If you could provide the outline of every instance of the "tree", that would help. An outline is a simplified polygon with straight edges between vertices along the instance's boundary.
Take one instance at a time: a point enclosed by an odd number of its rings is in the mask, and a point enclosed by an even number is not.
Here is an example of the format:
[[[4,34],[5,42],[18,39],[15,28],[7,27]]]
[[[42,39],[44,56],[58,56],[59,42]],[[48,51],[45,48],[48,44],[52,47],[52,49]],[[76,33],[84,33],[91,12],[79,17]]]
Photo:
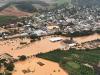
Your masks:
[[[24,55],[20,56],[19,55],[19,60],[22,61],[26,60],[28,58]]]
[[[3,73],[0,73],[0,75],[3,75]]]
[[[33,39],[37,39],[38,38],[37,34],[30,34],[30,38]]]
[[[9,71],[13,71],[15,66],[14,65],[13,63],[10,63],[5,65],[7,70]]]
[[[62,32],[58,31],[59,32],[55,32],[55,35],[62,35]]]

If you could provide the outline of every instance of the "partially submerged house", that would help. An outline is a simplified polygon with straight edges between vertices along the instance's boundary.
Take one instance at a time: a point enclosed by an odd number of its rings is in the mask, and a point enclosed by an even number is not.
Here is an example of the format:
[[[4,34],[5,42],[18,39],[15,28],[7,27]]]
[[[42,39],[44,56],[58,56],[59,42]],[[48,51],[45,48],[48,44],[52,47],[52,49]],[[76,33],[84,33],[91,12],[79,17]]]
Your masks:
[[[4,62],[8,63],[13,61],[14,60],[13,56],[9,55],[11,54],[5,53],[1,55],[0,56],[0,60],[6,60]]]
[[[50,42],[55,42],[63,40],[63,38],[59,37],[54,37],[48,40],[52,41]]]
[[[8,30],[1,28],[0,29],[0,37],[5,38],[6,38],[7,35],[8,37],[9,31]]]
[[[67,49],[68,49],[76,45],[77,43],[73,40],[72,36],[70,39],[65,39],[63,42],[66,48]]]
[[[69,47],[76,45],[76,43],[74,41],[66,39],[66,40],[63,41],[66,45],[71,46]]]
[[[33,35],[32,34],[34,35],[35,33],[38,37],[39,36],[47,35],[47,32],[39,29],[40,30],[35,30],[29,34]]]

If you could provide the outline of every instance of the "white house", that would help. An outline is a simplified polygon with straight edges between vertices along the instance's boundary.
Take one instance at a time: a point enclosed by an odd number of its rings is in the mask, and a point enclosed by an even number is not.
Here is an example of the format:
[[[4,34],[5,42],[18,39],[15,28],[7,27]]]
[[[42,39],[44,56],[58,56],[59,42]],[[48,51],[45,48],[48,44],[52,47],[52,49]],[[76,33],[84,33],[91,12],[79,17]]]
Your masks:
[[[34,33],[35,34],[39,35],[37,36],[47,35],[47,32],[42,30],[35,30]]]
[[[63,40],[63,38],[59,37],[54,37],[50,39],[51,42],[55,42]]]

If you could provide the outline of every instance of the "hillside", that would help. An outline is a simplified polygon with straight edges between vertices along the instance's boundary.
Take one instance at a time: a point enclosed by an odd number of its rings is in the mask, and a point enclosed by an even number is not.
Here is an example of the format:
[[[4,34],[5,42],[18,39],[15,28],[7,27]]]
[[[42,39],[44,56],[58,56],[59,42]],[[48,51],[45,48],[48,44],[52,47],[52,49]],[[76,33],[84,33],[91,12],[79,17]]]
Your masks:
[[[21,17],[22,16],[31,16],[33,14],[26,12],[22,11],[18,9],[14,6],[10,6],[0,11],[0,15],[13,16]]]
[[[58,4],[58,5],[62,4],[66,2],[71,2],[71,0],[1,0],[0,3],[3,3],[1,4],[0,5],[10,3],[14,2],[12,3],[26,3],[24,2],[30,3],[34,5],[34,4],[38,4],[45,7],[52,5]]]
[[[0,15],[4,15],[19,16],[17,17],[24,16],[29,16],[33,14],[30,14],[38,11],[38,9],[45,9],[46,8],[50,9],[58,6],[58,8],[64,6],[62,5],[66,4],[66,6],[74,5],[81,6],[85,6],[89,7],[96,6],[100,6],[99,0],[83,0],[85,1],[81,0],[27,0],[29,1],[25,0],[0,0],[0,6],[3,6],[1,7],[0,8]]]
[[[7,15],[20,17],[21,16],[29,16],[33,14],[31,13],[37,12],[38,7],[39,5],[41,7],[39,9],[43,7],[43,8],[50,5],[47,4],[47,3],[40,1],[33,0],[35,1],[28,0],[30,1],[24,0],[18,0],[14,1],[14,0],[13,1],[11,0],[5,1],[7,0],[2,0],[4,1],[0,1],[0,7],[1,5],[0,9],[0,15]],[[36,6],[34,5],[37,4],[38,6]],[[3,3],[4,4],[6,5],[4,5],[2,6]],[[2,3],[2,4],[1,4],[1,3]]]
[[[86,6],[90,7],[95,6],[100,6],[100,0],[72,0],[72,4],[75,4],[79,6]]]
[[[33,2],[33,4],[37,4],[37,3],[41,5],[42,3],[42,5],[45,4],[62,4],[66,2],[74,4],[78,4],[80,6],[94,6],[92,5],[98,6],[99,5],[100,7],[100,2],[99,4],[100,0],[0,0],[0,5],[1,5],[11,2],[20,2],[24,1],[29,2]]]
[[[23,2],[19,3],[14,3],[12,4],[16,6],[15,7],[22,11],[31,13],[36,12],[37,12],[37,8],[36,8],[31,4],[33,3],[27,2]]]

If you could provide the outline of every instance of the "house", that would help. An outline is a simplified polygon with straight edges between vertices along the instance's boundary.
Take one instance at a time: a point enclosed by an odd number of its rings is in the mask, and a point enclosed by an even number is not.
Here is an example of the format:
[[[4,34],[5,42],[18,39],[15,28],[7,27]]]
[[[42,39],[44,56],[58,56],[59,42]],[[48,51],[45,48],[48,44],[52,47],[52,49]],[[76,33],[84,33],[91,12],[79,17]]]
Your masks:
[[[67,39],[63,41],[67,46],[71,47],[76,45],[76,43],[73,39],[72,37],[69,39]]]
[[[76,42],[72,40],[67,39],[63,41],[63,47],[61,49],[65,50],[69,50],[69,49],[74,47],[77,43]]]
[[[67,18],[69,19],[66,19],[66,22],[70,23],[68,22],[74,22],[76,20],[73,18]]]
[[[56,25],[52,26],[47,26],[48,31],[49,30],[58,29],[59,30],[60,29],[59,26],[54,26]]]
[[[11,54],[5,53],[1,55],[0,56],[0,60],[6,60],[4,62],[8,63],[14,60],[13,56],[9,55]]]
[[[0,29],[0,37],[5,38],[9,35],[9,31],[5,29],[1,28]]]
[[[52,42],[55,42],[63,40],[63,38],[59,37],[55,37],[48,39]]]
[[[36,30],[32,33],[37,34],[37,36],[40,36],[47,35],[47,32],[42,30]]]
[[[54,23],[50,23],[46,26],[48,33],[54,34],[56,32],[60,31],[60,27]]]
[[[3,28],[0,28],[0,33],[2,33],[9,32],[9,31]]]

